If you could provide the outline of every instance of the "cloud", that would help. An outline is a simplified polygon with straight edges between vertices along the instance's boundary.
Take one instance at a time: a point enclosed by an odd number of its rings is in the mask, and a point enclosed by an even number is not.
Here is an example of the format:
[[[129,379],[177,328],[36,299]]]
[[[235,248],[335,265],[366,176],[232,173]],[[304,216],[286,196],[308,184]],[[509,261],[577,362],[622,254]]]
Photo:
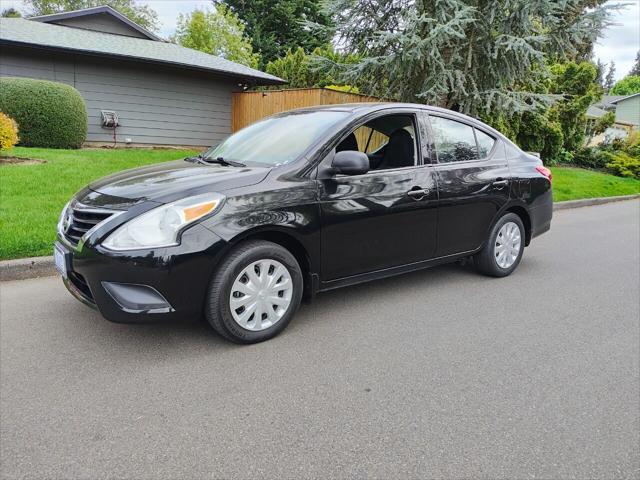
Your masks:
[[[148,0],[139,2],[148,5],[158,13],[159,20],[161,24],[160,33],[162,37],[169,37],[175,32],[177,20],[179,14],[186,14],[198,9],[204,10],[213,8],[211,0],[182,0],[178,1],[158,0]]]

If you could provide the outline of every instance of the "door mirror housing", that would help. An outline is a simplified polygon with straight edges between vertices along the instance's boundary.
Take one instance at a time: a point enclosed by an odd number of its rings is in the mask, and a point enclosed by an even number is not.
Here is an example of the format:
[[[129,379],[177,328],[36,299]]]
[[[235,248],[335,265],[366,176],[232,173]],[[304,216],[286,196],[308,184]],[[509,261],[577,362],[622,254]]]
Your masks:
[[[338,173],[348,175],[355,175],[364,174],[368,172],[370,168],[370,164],[368,156],[362,152],[351,150],[347,150],[336,153],[331,165],[334,174]]]

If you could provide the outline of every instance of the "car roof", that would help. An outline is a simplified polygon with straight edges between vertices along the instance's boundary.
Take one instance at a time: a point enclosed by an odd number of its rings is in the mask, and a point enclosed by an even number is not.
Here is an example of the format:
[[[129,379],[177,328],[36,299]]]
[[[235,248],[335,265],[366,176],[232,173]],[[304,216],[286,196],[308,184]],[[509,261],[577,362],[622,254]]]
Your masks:
[[[454,116],[474,122],[483,123],[479,120],[464,114],[443,108],[429,105],[412,103],[392,102],[359,102],[357,103],[332,104],[312,106],[295,109],[283,112],[279,115],[296,112],[329,111],[339,111],[362,114],[388,109],[403,108],[422,110]]]

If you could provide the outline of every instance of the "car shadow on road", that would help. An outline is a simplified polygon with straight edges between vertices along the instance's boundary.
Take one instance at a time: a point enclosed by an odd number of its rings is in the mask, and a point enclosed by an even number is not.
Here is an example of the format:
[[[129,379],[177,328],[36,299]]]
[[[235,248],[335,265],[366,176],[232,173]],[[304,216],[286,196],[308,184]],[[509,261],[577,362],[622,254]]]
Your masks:
[[[177,320],[161,320],[147,323],[131,324],[119,324],[108,322],[97,312],[90,311],[81,305],[75,305],[74,310],[66,321],[72,321],[79,328],[78,339],[88,336],[86,340],[106,345],[113,345],[120,355],[125,354],[136,356],[152,351],[156,352],[174,350],[175,355],[180,353],[192,355],[200,351],[209,352],[213,350],[220,351],[233,350],[244,346],[231,343],[221,338],[213,331],[204,318],[197,318]],[[476,274],[471,265],[450,264],[343,288],[318,294],[311,303],[303,303],[292,323],[281,335],[286,335],[294,332],[303,335],[306,326],[323,312],[332,309],[339,311],[364,302],[370,302],[372,298],[394,301],[409,288],[428,289],[432,285],[454,284],[462,279]],[[340,315],[335,315],[336,321],[340,321]]]
[[[304,336],[317,321],[342,322],[345,318],[340,313],[368,305],[373,301],[396,302],[400,305],[407,294],[421,294],[428,303],[430,295],[439,295],[443,289],[460,288],[461,283],[480,282],[479,288],[487,288],[487,280],[501,280],[482,278],[477,273],[471,263],[448,264],[321,293],[317,295],[311,303],[303,303],[292,322],[275,341],[288,341],[298,336]],[[175,320],[165,320],[135,324],[119,324],[108,322],[97,312],[89,311],[84,306],[74,303],[74,310],[67,321],[76,319],[75,325],[79,327],[78,337],[88,336],[87,341],[113,346],[118,355],[131,355],[134,359],[146,354],[172,356],[209,354],[213,351],[224,352],[247,347],[229,342],[217,335],[203,318]],[[523,262],[519,269],[526,270],[536,267],[535,262]],[[335,316],[326,314],[335,310]]]

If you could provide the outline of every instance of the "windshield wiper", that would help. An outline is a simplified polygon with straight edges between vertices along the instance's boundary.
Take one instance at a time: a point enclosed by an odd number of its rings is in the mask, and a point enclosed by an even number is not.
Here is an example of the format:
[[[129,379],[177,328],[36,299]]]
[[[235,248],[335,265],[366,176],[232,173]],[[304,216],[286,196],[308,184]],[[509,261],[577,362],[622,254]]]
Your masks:
[[[209,163],[218,163],[222,165],[229,166],[239,167],[243,167],[247,166],[243,163],[239,162],[233,160],[225,159],[222,157],[217,157],[215,158],[209,158],[205,160]]]
[[[208,165],[215,163],[225,166],[243,167],[247,166],[240,162],[224,159],[223,157],[209,158],[200,154],[193,157],[188,157],[184,159],[186,161]]]

